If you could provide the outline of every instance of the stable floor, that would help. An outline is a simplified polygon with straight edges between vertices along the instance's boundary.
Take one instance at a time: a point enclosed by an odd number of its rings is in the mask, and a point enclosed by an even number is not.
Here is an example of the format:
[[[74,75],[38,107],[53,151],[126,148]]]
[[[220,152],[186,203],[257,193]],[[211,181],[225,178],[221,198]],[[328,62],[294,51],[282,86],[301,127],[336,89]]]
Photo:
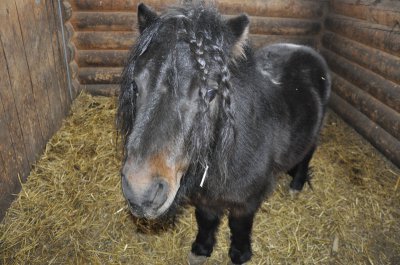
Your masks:
[[[35,165],[17,200],[12,205],[0,226],[0,264],[187,264],[186,259],[196,232],[196,226],[193,208],[187,208],[173,226],[166,227],[133,219],[127,210],[120,188],[119,168],[121,159],[121,150],[115,128],[115,98],[93,97],[82,93],[75,102],[70,115],[59,132],[49,142],[42,157]],[[353,130],[332,112],[329,111],[320,141],[320,145],[311,163],[313,168],[313,191],[308,187],[295,199],[291,198],[288,191],[290,176],[281,175],[276,191],[262,206],[256,217],[253,234],[253,258],[250,264],[400,264],[400,170],[392,165]],[[229,232],[225,219],[218,233],[218,241],[213,254],[207,264],[226,264],[228,260]]]

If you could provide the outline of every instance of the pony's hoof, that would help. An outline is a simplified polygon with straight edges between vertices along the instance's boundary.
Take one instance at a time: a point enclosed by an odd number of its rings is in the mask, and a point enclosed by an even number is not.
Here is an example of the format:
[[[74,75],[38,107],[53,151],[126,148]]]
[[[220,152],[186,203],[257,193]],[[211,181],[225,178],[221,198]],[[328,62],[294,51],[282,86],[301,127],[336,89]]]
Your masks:
[[[188,256],[188,264],[191,265],[201,265],[205,263],[208,257],[206,256],[198,256],[194,254],[191,251]]]
[[[290,188],[289,191],[289,193],[292,199],[294,199],[298,197],[301,191],[299,190],[294,189]]]

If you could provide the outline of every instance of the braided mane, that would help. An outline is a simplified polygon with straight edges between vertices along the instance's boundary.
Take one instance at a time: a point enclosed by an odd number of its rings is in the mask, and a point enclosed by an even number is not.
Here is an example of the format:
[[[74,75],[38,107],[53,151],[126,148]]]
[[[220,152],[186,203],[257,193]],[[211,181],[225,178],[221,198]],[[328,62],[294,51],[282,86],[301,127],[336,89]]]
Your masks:
[[[227,175],[227,163],[235,137],[233,112],[231,108],[231,95],[232,91],[230,67],[234,64],[232,42],[233,37],[228,33],[227,24],[215,8],[201,3],[172,8],[162,15],[152,24],[142,32],[130,54],[127,65],[122,75],[121,90],[117,118],[117,124],[125,143],[132,130],[135,118],[135,112],[137,93],[137,88],[133,76],[136,62],[146,51],[162,29],[164,24],[173,22],[176,39],[168,39],[172,60],[176,65],[176,45],[178,41],[184,41],[189,44],[192,58],[196,63],[197,73],[199,81],[199,97],[198,106],[199,110],[196,116],[196,120],[191,137],[187,145],[192,162],[199,163],[204,166],[209,163],[209,159],[218,159],[220,175]],[[210,77],[217,83],[217,93],[219,97],[219,114],[218,121],[213,121],[209,109],[210,102],[206,98]],[[175,76],[179,75],[175,66]],[[213,153],[212,149],[219,150]],[[212,70],[214,75],[210,76]]]

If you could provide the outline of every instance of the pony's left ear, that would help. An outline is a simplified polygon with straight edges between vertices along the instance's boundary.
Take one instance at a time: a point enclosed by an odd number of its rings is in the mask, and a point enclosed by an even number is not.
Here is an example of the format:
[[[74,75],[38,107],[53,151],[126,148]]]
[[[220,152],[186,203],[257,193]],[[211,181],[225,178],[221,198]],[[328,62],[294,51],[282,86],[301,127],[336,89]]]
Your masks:
[[[249,24],[250,22],[248,17],[245,13],[236,17],[228,19],[227,21],[227,25],[233,35],[234,39],[234,43],[232,47],[232,53],[234,57],[235,58],[239,57],[244,56],[244,47],[247,41],[249,32]]]
[[[139,30],[141,34],[144,30],[158,19],[158,17],[157,13],[153,11],[148,7],[144,4],[142,3],[138,5],[138,20]]]

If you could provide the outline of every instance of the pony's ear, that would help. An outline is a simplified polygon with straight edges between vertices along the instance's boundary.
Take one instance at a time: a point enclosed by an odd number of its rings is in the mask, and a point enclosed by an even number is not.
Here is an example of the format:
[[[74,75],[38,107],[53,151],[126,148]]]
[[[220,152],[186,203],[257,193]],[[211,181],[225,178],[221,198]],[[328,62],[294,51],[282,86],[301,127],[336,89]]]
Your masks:
[[[247,41],[249,32],[249,24],[250,22],[248,16],[245,14],[241,14],[241,15],[231,18],[227,20],[227,25],[234,37],[234,42],[232,48],[232,53],[234,57],[235,58],[239,57],[244,56],[244,47]]]
[[[158,19],[158,17],[157,13],[153,11],[148,7],[144,4],[142,3],[138,5],[138,20],[139,30],[141,34],[148,26],[149,26]]]

